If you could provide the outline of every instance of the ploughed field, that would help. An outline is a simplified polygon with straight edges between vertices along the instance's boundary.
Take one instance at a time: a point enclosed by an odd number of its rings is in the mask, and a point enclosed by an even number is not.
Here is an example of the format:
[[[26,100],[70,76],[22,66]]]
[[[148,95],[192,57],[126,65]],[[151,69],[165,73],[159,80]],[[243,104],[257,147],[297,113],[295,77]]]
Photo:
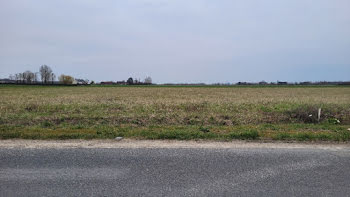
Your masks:
[[[114,138],[119,136],[142,139],[214,139],[219,140],[244,139],[312,140],[327,140],[346,141],[350,139],[350,87],[296,87],[292,86],[276,87],[179,87],[154,86],[150,87],[110,86],[63,87],[47,86],[26,86],[0,85],[0,139],[17,138],[40,139],[67,139],[80,138],[84,139],[99,138]],[[318,111],[321,107],[321,115],[318,119]]]

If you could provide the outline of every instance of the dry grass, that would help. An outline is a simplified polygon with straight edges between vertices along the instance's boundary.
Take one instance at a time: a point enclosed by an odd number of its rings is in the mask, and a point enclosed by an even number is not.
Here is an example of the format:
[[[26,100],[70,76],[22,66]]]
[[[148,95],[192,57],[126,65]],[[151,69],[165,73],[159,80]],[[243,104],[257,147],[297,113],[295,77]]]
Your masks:
[[[321,118],[322,124],[330,124],[329,120],[340,120],[340,124],[345,126],[350,124],[350,87],[319,87],[309,88],[297,87],[293,88],[287,87],[263,88],[240,88],[234,87],[222,88],[200,87],[63,87],[19,86],[0,86],[0,123],[2,127],[14,127],[52,129],[81,129],[85,128],[92,129],[103,127],[129,127],[136,128],[156,126],[165,127],[193,126],[202,127],[210,126],[215,127],[224,126],[233,127],[243,125],[284,124],[309,123],[308,114],[315,114],[318,108],[322,108],[324,113]]]

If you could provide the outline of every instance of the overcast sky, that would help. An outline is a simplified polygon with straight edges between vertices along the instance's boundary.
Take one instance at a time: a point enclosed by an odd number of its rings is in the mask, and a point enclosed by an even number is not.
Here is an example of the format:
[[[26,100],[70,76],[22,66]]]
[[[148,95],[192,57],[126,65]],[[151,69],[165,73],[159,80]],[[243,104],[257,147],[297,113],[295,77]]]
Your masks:
[[[147,76],[151,76],[154,82],[160,83],[169,82],[203,82],[207,83],[249,81],[289,81],[350,80],[350,0],[344,0],[166,0],[0,0],[0,78],[8,77],[12,73],[22,72],[26,70],[38,71],[41,64],[48,64],[58,76],[62,73],[97,81],[106,80],[123,80],[130,76],[143,79]]]

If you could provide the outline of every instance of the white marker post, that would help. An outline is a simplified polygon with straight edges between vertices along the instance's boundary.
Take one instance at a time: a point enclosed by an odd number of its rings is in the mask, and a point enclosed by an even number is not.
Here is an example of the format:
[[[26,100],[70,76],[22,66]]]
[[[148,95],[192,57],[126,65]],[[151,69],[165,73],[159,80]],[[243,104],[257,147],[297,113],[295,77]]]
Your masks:
[[[321,112],[321,108],[319,108],[318,111],[318,122],[320,122]]]

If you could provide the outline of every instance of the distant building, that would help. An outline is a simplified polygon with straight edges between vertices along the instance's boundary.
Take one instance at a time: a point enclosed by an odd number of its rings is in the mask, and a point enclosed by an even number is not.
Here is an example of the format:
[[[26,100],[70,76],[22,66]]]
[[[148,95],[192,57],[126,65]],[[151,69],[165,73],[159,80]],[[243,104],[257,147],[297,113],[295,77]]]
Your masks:
[[[119,85],[127,85],[127,82],[125,81],[117,81],[116,84]]]
[[[246,82],[238,82],[237,85],[256,85],[256,83]]]
[[[283,82],[279,81],[278,80],[277,85],[288,85],[288,83],[287,82]]]
[[[73,83],[73,84],[84,85],[88,85],[88,80],[79,79],[75,79]]]
[[[104,82],[100,82],[101,85],[112,85],[117,84],[115,82],[111,81],[106,81]]]
[[[312,82],[305,81],[307,82],[301,82],[298,84],[303,85],[312,85]]]
[[[342,82],[340,83],[338,84],[340,85],[350,85],[350,82]]]
[[[16,82],[16,80],[4,79],[0,79],[0,84],[15,84]]]

